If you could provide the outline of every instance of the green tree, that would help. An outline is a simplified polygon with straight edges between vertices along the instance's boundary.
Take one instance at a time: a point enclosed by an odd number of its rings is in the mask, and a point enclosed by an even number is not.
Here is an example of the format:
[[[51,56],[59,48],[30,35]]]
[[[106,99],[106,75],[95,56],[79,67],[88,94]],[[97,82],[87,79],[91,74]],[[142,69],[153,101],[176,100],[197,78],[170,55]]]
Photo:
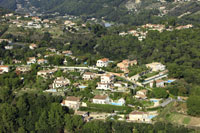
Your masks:
[[[61,129],[63,127],[64,121],[63,122],[64,118],[64,113],[62,109],[62,106],[60,104],[56,103],[52,103],[50,107],[50,111],[48,113],[48,122],[51,128],[56,129]]]
[[[48,115],[47,111],[43,111],[38,121],[37,123],[36,121],[36,126],[35,127],[37,131],[41,131],[44,132],[48,131],[49,126],[48,121]]]
[[[190,115],[196,116],[200,116],[200,96],[194,95],[193,95],[189,97],[187,101],[188,113]]]
[[[155,96],[157,98],[167,98],[168,96],[168,94],[164,88],[153,88],[152,92],[153,96]]]

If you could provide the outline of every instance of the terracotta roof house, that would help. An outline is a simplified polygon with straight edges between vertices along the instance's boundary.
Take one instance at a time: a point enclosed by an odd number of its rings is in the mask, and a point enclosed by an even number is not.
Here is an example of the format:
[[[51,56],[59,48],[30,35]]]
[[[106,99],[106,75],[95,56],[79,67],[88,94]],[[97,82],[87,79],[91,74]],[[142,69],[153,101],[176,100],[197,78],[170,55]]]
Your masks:
[[[109,62],[109,59],[108,58],[105,58],[97,60],[96,66],[99,67],[107,67]]]

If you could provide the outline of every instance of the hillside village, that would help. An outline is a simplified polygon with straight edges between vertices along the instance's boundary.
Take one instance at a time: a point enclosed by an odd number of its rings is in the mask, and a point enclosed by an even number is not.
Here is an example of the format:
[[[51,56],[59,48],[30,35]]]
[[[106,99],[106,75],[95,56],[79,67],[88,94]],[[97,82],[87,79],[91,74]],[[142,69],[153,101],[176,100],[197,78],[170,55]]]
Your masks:
[[[3,75],[10,72],[16,73],[19,77],[24,87],[17,90],[16,94],[32,91],[36,88],[43,93],[50,94],[53,96],[62,96],[62,100],[59,104],[74,111],[74,114],[81,115],[86,122],[97,119],[101,120],[114,119],[121,121],[144,123],[153,123],[157,120],[156,117],[162,113],[159,109],[163,109],[173,102],[177,101],[186,102],[187,97],[180,96],[176,97],[170,94],[169,88],[179,83],[179,79],[169,76],[169,72],[167,67],[164,63],[155,61],[144,64],[139,63],[142,62],[136,58],[128,59],[124,58],[123,60],[117,61],[103,57],[95,60],[95,65],[90,65],[85,60],[80,63],[81,57],[74,54],[74,53],[71,49],[65,50],[58,49],[55,47],[44,47],[36,42],[32,43],[16,42],[14,40],[1,36],[0,43],[6,51],[16,50],[19,45],[29,51],[33,52],[43,48],[44,52],[40,52],[36,54],[29,54],[30,56],[23,59],[13,57],[13,59],[9,62],[5,62],[5,59],[0,59],[0,74]],[[44,32],[53,29],[59,25],[63,30],[73,34],[80,32],[83,34],[87,34],[87,23],[78,24],[76,21],[70,20],[62,20],[44,19],[27,15],[18,15],[11,13],[3,16],[2,22],[6,22],[10,28],[17,29],[39,30],[39,32]],[[119,33],[120,36],[125,37],[129,35],[137,37],[139,41],[144,41],[150,30],[158,31],[158,32],[179,30],[193,28],[193,24],[165,27],[165,25],[155,24],[145,24],[147,25],[142,25],[133,30],[132,29]],[[34,77],[37,84],[33,86],[28,84],[26,78],[31,79],[29,74]],[[57,37],[61,36],[59,32],[49,31]],[[53,58],[57,56],[62,57],[62,60],[57,57],[54,61]],[[66,46],[70,46],[70,42],[66,42]]]

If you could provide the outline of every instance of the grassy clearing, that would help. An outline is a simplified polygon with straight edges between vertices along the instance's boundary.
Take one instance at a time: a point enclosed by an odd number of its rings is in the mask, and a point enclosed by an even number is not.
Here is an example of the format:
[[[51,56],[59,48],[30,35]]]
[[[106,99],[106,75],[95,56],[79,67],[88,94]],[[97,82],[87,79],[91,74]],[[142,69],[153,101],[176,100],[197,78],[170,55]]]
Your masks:
[[[191,120],[191,118],[189,117],[185,117],[183,120],[183,124],[189,124]]]

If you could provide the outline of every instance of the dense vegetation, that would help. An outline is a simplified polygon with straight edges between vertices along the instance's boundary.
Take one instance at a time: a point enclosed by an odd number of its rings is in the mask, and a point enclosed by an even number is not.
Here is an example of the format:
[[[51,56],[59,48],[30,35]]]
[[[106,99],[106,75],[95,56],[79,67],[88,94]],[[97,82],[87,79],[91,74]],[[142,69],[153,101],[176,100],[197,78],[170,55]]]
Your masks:
[[[38,1],[34,0],[29,0],[29,4],[24,0],[18,0],[21,5],[26,8],[30,8],[30,6],[35,6],[38,10],[38,12],[47,13],[53,13],[58,12],[62,15],[68,14],[71,15],[80,16],[85,19],[94,17],[97,18],[104,18],[105,20],[112,21],[119,23],[134,25],[139,25],[147,23],[162,23],[167,20],[174,19],[178,23],[184,24],[187,23],[191,23],[199,25],[199,12],[198,14],[199,8],[199,2],[191,2],[184,4],[182,4],[176,8],[176,4],[173,4],[172,1],[167,1],[166,8],[171,7],[168,14],[165,16],[159,17],[158,15],[160,14],[159,7],[154,7],[155,4],[162,6],[159,1],[152,0],[150,1],[142,0],[140,4],[131,3],[136,7],[137,11],[133,10],[128,10],[125,6],[129,0],[92,0],[94,1],[88,0],[50,0],[52,1],[46,0],[42,0]],[[3,7],[14,10],[16,9],[16,4],[17,4],[15,0],[10,0],[7,3],[7,0],[0,0],[0,5]],[[190,14],[183,17],[179,19],[176,18],[186,12],[191,12]]]
[[[160,131],[179,133],[187,132],[192,131],[182,127],[176,127],[171,124],[157,123],[153,125],[149,124],[140,124],[128,123],[113,121],[109,121],[105,122],[101,121],[92,121],[88,123],[84,122],[81,116],[71,115],[73,112],[67,108],[63,108],[62,106],[58,104],[61,100],[61,97],[53,97],[49,95],[39,94],[31,93],[33,94],[24,94],[19,97],[15,97],[11,94],[7,96],[7,93],[0,93],[0,132],[16,132],[20,133],[31,132],[61,132],[65,131],[74,132],[81,132],[85,133],[92,132],[99,132],[103,133],[107,132],[107,133],[115,131],[116,132],[122,132],[131,133],[132,131],[136,132],[150,132],[148,131],[157,132],[162,132]]]
[[[2,38],[7,38],[18,43],[25,42],[21,45],[14,45],[14,50],[5,50],[4,48],[7,44],[6,42],[2,42],[0,46],[0,59],[4,61],[5,64],[12,64],[12,59],[20,59],[24,64],[28,57],[36,56],[41,53],[42,58],[46,53],[46,49],[50,47],[55,48],[60,51],[67,50],[72,50],[73,54],[80,59],[76,61],[67,58],[71,66],[72,65],[80,64],[86,62],[90,65],[94,65],[97,59],[104,57],[106,57],[117,62],[127,58],[132,59],[137,59],[140,66],[154,61],[159,61],[166,65],[169,72],[169,77],[180,79],[176,82],[172,83],[168,89],[170,93],[176,96],[180,95],[185,96],[190,96],[187,102],[188,114],[195,116],[200,116],[199,108],[200,106],[200,52],[199,53],[200,45],[200,31],[198,28],[194,29],[167,31],[160,33],[156,31],[149,31],[147,38],[143,41],[138,41],[136,37],[128,36],[122,37],[117,34],[123,30],[123,27],[115,27],[108,29],[99,25],[90,25],[88,24],[86,28],[91,33],[83,35],[67,33],[69,32],[63,30],[63,39],[53,38],[49,32],[40,32],[39,35],[36,31],[32,30],[20,28],[17,30],[27,34],[18,34],[6,33],[9,27],[8,25],[0,25],[0,34]],[[36,72],[42,69],[38,65],[33,65],[30,73],[22,75],[17,75],[12,68],[10,73],[0,75],[0,131],[5,132],[61,132],[65,130],[72,132],[149,132],[189,132],[189,130],[182,127],[175,127],[170,124],[157,123],[153,125],[147,124],[138,124],[110,121],[105,122],[99,121],[94,121],[87,123],[83,121],[81,116],[72,116],[73,112],[67,108],[63,108],[59,104],[63,98],[44,94],[40,92],[40,91],[48,88],[50,81],[44,83],[42,79],[36,78]],[[64,56],[54,56],[47,58],[50,65],[63,65]],[[151,96],[159,98],[168,96],[165,89],[160,88],[152,91]],[[15,93],[23,87],[31,88],[40,88],[39,92],[40,93]],[[84,92],[80,92],[80,95],[89,98],[93,97],[90,90],[96,87],[92,83]],[[33,42],[38,44],[39,48],[33,51],[29,49],[27,43],[33,43]],[[96,111],[100,111],[101,106],[97,105],[89,105]],[[109,108],[105,106],[107,112],[111,112],[118,107]],[[136,68],[138,73],[147,69],[145,68]],[[76,88],[70,93],[72,95],[81,90],[75,90]],[[79,80],[68,74],[66,74],[73,80]],[[59,71],[55,74],[62,76],[63,73]],[[69,45],[65,45],[67,41],[71,43]],[[133,103],[132,99],[127,103]],[[120,111],[125,108],[117,108]],[[87,110],[89,108],[82,108],[83,110]],[[129,108],[125,109],[129,112]]]

